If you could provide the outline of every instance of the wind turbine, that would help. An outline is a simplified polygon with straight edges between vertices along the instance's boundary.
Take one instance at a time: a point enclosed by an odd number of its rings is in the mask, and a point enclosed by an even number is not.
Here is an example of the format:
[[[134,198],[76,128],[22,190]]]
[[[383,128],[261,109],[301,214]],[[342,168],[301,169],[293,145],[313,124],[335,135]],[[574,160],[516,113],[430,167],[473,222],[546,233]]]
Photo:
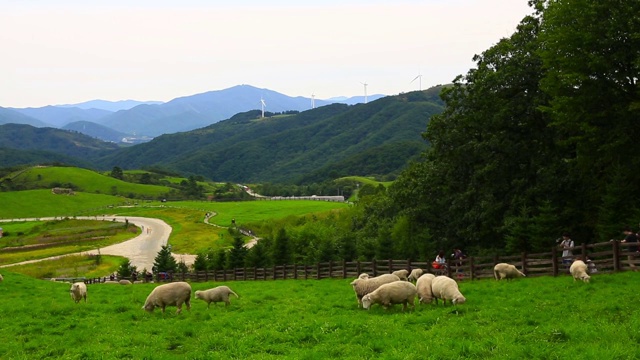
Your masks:
[[[421,82],[422,74],[420,74],[416,76],[410,83],[412,83],[417,79],[419,79],[419,89],[421,92]]]
[[[361,82],[362,85],[363,83],[364,89],[364,103],[366,104],[368,102],[367,99],[367,88],[368,84],[366,82],[365,80],[365,82]]]
[[[264,118],[264,110],[266,106],[265,100],[261,97],[260,101],[261,103],[262,114],[262,118]]]
[[[316,108],[315,107],[315,95],[314,92],[311,96],[311,101],[312,109]]]

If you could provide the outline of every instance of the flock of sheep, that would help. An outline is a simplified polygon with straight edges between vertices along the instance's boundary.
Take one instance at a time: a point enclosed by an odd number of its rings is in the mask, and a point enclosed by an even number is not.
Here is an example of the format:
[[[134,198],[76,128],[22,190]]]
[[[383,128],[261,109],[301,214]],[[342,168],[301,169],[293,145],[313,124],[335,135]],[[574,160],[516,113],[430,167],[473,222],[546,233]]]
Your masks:
[[[191,302],[190,302],[192,290],[191,286],[186,282],[172,282],[155,287],[148,296],[142,309],[152,313],[156,307],[161,308],[164,314],[166,306],[177,306],[176,313],[180,314],[184,303],[189,311],[191,307]],[[226,306],[230,304],[229,295],[234,295],[238,298],[240,297],[227,286],[219,286],[206,290],[197,290],[194,294],[195,298],[205,301],[209,309],[210,303],[224,302]],[[73,301],[77,303],[84,299],[85,303],[87,298],[87,288],[85,282],[76,282],[71,285],[70,294]]]
[[[372,277],[365,273],[361,274],[358,278],[350,282],[356,295],[359,307],[361,306],[365,309],[370,309],[373,304],[380,304],[386,309],[395,304],[403,304],[403,310],[407,309],[408,305],[415,309],[415,298],[417,297],[420,303],[427,304],[435,300],[436,304],[440,298],[445,305],[448,299],[454,305],[465,303],[466,299],[459,290],[457,282],[446,276],[436,276],[430,273],[425,273],[420,267],[411,271],[405,270],[399,270],[389,274]],[[496,280],[511,279],[526,276],[520,271],[513,265],[505,263],[499,263],[494,266],[494,276]],[[575,281],[580,280],[589,283],[590,277],[587,273],[587,265],[581,260],[576,260],[571,265],[570,272]]]
[[[405,270],[399,270],[389,274],[372,277],[364,273],[350,283],[356,295],[359,307],[370,309],[372,305],[379,304],[386,308],[395,304],[403,304],[403,310],[407,309],[408,305],[415,309],[415,298],[418,297],[419,303],[427,304],[435,300],[436,304],[440,298],[445,305],[448,300],[455,305],[464,303],[466,299],[460,292],[456,281],[446,276],[436,276],[430,273],[425,273],[420,267],[411,271]],[[179,314],[184,303],[189,311],[191,307],[190,301],[192,290],[190,285],[186,282],[172,282],[155,287],[148,296],[142,308],[151,313],[156,307],[161,308],[164,313],[167,306],[176,306]],[[195,298],[205,301],[208,309],[211,303],[224,302],[226,306],[230,304],[229,295],[239,296],[227,286],[220,286],[206,290],[197,290],[194,294]],[[513,265],[505,263],[499,263],[494,266],[494,276],[496,280],[511,279],[526,276]],[[581,260],[575,260],[570,267],[570,272],[574,280],[590,281],[587,265]],[[73,302],[78,303],[82,300],[87,301],[87,288],[85,282],[77,282],[72,284],[69,291]],[[1,273],[0,281],[4,281]]]

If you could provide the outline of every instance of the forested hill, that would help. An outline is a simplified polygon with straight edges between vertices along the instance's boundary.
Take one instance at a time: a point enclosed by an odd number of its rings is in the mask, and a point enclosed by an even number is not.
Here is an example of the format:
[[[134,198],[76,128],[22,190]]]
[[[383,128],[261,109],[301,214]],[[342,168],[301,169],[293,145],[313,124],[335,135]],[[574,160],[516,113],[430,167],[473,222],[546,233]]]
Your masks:
[[[428,90],[385,97],[369,103],[350,106],[342,104],[328,105],[299,113],[274,115],[269,113],[262,119],[259,110],[241,113],[227,120],[193,131],[161,136],[148,143],[125,148],[98,161],[103,168],[118,167],[131,169],[157,165],[187,173],[203,175],[214,180],[245,182],[280,182],[291,183],[323,180],[327,178],[349,175],[375,175],[395,174],[405,168],[408,162],[426,148],[427,144],[421,137],[431,116],[442,112],[443,104],[439,98],[440,86]]]

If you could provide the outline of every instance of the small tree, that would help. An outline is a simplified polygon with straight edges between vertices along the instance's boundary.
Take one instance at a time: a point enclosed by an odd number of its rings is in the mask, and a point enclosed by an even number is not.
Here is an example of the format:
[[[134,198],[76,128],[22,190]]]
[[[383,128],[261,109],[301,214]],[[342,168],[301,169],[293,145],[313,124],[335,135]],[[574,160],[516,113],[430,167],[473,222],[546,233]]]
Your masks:
[[[114,166],[111,172],[110,176],[114,178],[122,180],[123,178],[123,171],[120,167],[116,166]]]
[[[154,260],[154,267],[155,272],[176,272],[177,267],[177,263],[171,253],[170,245],[164,245],[161,249],[156,256]]]
[[[205,271],[208,269],[207,258],[207,254],[203,252],[199,252],[201,253],[198,253],[194,261],[193,267],[195,271]]]
[[[244,266],[245,258],[248,250],[244,246],[244,242],[240,233],[236,232],[234,235],[233,248],[229,251],[227,259],[226,268],[229,269],[239,268]]]
[[[117,270],[118,278],[131,278],[131,277],[134,272],[137,273],[137,268],[134,266],[132,266],[129,259],[125,259],[121,264]]]

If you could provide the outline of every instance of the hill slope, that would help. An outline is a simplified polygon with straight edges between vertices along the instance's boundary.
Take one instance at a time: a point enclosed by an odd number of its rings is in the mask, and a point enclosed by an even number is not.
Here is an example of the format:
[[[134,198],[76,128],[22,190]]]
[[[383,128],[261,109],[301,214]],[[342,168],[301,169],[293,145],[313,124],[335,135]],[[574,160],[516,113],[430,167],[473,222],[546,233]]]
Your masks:
[[[261,119],[259,110],[238,114],[231,118],[198,130],[177,134],[163,135],[148,143],[121,150],[100,160],[100,164],[105,168],[116,166],[127,168],[137,168],[155,165],[162,165],[186,173],[200,174],[216,180],[246,182],[258,181],[295,182],[310,178],[304,176],[312,173],[312,177],[327,177],[330,172],[340,170],[336,175],[356,175],[387,174],[396,172],[405,166],[410,158],[416,155],[427,146],[421,136],[431,116],[442,111],[442,104],[438,96],[440,88],[434,88],[427,91],[409,93],[380,99],[369,103],[351,106],[340,104],[329,105],[291,115],[274,116]]]

